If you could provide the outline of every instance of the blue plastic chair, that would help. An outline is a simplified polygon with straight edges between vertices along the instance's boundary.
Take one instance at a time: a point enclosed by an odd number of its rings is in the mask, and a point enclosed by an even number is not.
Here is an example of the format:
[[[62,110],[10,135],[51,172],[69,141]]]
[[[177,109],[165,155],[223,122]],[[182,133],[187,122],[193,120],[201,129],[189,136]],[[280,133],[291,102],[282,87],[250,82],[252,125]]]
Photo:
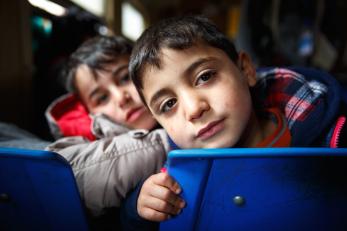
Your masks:
[[[53,152],[30,150],[0,148],[0,230],[88,230],[87,222],[73,173],[70,166],[64,158]]]
[[[309,148],[266,148],[254,149],[248,148],[246,149],[212,149],[178,150],[169,153],[168,162],[168,171],[179,183],[183,190],[181,195],[187,203],[181,214],[168,221],[161,223],[161,230],[219,230],[231,230],[235,231],[262,230],[347,230],[347,149]]]

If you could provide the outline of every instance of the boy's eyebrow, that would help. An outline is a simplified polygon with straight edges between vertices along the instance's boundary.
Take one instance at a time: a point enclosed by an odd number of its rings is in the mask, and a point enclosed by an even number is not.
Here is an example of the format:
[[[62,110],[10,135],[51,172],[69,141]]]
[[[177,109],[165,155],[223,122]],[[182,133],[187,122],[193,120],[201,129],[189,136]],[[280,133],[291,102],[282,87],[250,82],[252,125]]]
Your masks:
[[[88,98],[90,99],[94,98],[92,97],[97,94],[99,90],[99,87],[97,87],[93,89],[89,95],[88,93]]]
[[[128,68],[128,64],[124,64],[124,65],[118,67],[112,70],[111,71],[112,75],[118,75],[120,71],[121,72],[123,70]]]
[[[190,65],[189,65],[184,72],[184,75],[190,74],[192,72],[198,67],[202,64],[213,60],[216,58],[213,57],[203,57],[205,58],[201,58],[197,60]]]
[[[169,92],[168,90],[164,88],[165,89],[162,89],[157,92],[151,97],[149,105],[151,106],[149,107],[153,107],[153,104],[163,95],[167,94]]]

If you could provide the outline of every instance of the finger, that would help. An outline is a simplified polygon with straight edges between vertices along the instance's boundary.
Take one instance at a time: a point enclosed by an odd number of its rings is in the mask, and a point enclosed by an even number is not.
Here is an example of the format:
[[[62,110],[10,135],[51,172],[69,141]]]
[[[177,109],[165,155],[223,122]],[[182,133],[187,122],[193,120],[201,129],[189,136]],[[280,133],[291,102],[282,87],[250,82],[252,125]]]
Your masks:
[[[151,197],[157,198],[163,201],[167,202],[172,206],[173,206],[175,210],[183,208],[185,205],[185,204],[184,200],[174,193],[169,189],[163,186],[159,185],[153,185],[153,186],[149,192],[148,192]]]
[[[172,215],[161,212],[160,212],[151,208],[143,208],[140,212],[139,210],[139,215],[144,218],[148,220],[153,221],[160,222],[168,219],[172,217],[170,216]]]
[[[168,188],[172,191],[177,194],[181,193],[181,188],[177,182],[166,172],[163,172],[156,174],[154,178],[153,177],[153,182],[156,184],[161,185]]]
[[[181,209],[181,208],[173,206],[172,204],[166,201],[154,197],[150,197],[146,202],[146,203],[145,207],[153,209],[159,212],[172,215],[176,215],[180,213]]]

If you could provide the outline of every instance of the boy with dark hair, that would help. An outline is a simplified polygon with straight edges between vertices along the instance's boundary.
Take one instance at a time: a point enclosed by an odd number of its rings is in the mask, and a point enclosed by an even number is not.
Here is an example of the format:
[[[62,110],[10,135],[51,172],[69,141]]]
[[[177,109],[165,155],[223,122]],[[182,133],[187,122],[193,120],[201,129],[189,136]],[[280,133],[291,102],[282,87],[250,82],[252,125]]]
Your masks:
[[[131,77],[141,97],[154,116],[177,145],[182,148],[264,147],[293,147],[306,146],[339,147],[346,146],[346,116],[345,112],[346,102],[341,87],[330,75],[316,70],[300,68],[267,68],[256,71],[248,55],[243,52],[237,52],[232,42],[205,18],[194,16],[166,19],[147,29],[135,44],[129,66]],[[151,176],[127,200],[125,213],[128,219],[140,220],[142,218],[153,221],[163,221],[180,212],[185,203],[178,195],[181,190],[178,184],[166,173],[162,172]]]
[[[156,129],[158,124],[143,104],[128,74],[128,65],[132,44],[121,37],[100,36],[91,39],[82,44],[71,56],[64,73],[66,86],[70,93],[61,97],[52,103],[47,110],[46,115],[52,132],[58,140],[46,149],[57,152],[66,158],[72,166],[81,196],[88,210],[93,217],[99,218],[109,214],[110,210],[117,209],[128,192],[134,188],[138,182],[159,171],[166,159],[166,154],[169,147],[166,134],[163,129]],[[117,225],[117,216],[113,215],[109,221],[112,225]],[[106,222],[100,221],[100,226],[105,226]],[[102,228],[97,224],[96,229]]]

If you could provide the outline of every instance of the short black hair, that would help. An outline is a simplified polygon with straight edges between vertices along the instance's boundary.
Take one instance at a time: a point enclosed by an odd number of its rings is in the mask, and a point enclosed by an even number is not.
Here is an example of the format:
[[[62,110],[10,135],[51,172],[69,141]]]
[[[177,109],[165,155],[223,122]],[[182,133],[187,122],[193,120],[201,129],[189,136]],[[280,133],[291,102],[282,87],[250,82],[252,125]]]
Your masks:
[[[109,64],[115,61],[121,55],[130,55],[132,50],[133,44],[128,40],[120,36],[96,36],[96,37],[89,39],[79,46],[76,51],[71,54],[62,72],[62,76],[65,87],[67,91],[72,92],[76,91],[75,81],[75,77],[77,69],[82,65],[86,65],[94,74],[96,77],[96,70],[105,70],[105,65]]]
[[[147,29],[140,37],[135,44],[131,56],[129,66],[129,74],[143,101],[146,104],[142,93],[143,85],[142,81],[144,68],[151,67],[156,67],[160,69],[161,52],[163,48],[168,48],[178,50],[183,50],[191,47],[198,42],[202,42],[214,47],[218,48],[224,51],[233,62],[237,62],[238,56],[235,46],[232,41],[227,38],[217,27],[217,26],[207,19],[207,17],[190,15],[165,19]]]

